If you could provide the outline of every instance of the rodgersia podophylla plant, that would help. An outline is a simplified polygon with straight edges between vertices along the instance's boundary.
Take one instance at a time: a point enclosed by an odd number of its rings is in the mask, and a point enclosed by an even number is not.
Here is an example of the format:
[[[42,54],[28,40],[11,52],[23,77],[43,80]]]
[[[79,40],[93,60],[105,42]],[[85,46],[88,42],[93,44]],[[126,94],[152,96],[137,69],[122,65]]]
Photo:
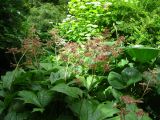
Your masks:
[[[124,39],[124,37],[122,36],[118,38],[112,46],[107,44],[107,41],[105,41],[102,39],[96,38],[83,43],[77,44],[79,43],[74,42],[70,42],[66,43],[64,47],[60,49],[60,59],[66,63],[67,63],[67,65],[71,66],[75,69],[79,67],[83,67],[83,70],[89,71],[87,70],[93,70],[94,72],[99,71],[103,72],[108,72],[110,69],[110,65],[111,59],[113,59],[117,58],[122,51],[119,47],[119,46],[122,42]]]

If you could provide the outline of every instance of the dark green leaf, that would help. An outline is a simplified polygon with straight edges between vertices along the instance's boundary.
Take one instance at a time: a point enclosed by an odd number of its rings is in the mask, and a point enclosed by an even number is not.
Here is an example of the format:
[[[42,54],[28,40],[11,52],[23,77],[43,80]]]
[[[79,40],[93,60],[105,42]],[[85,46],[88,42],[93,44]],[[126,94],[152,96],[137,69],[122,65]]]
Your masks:
[[[128,84],[126,85],[130,85],[142,80],[142,76],[140,72],[135,68],[129,67],[128,67],[124,69],[121,74],[122,74],[122,79]]]
[[[67,95],[75,98],[82,97],[82,95],[83,91],[80,89],[76,87],[71,87],[63,83],[59,84],[53,87],[51,90],[63,93]]]
[[[31,92],[32,91],[28,91],[22,90],[24,91],[21,91],[17,94],[21,97],[19,99],[23,100],[26,104],[27,103],[33,104],[39,107],[42,107],[38,99],[38,98],[35,93]]]
[[[25,72],[21,69],[17,70],[19,69],[17,69],[11,72],[10,71],[5,74],[7,75],[3,76],[2,75],[3,87],[6,88],[10,89],[12,84],[15,80],[15,79],[21,75],[21,73]]]
[[[48,105],[48,104],[52,99],[52,93],[46,90],[42,90],[38,92],[37,96],[40,103],[42,107],[44,107]]]
[[[14,111],[9,112],[5,117],[4,120],[27,120],[28,115],[25,113],[17,113]]]
[[[3,103],[0,99],[0,115],[2,113],[5,108],[5,106],[4,101]]]
[[[122,89],[126,87],[126,84],[123,80],[120,74],[119,74],[115,72],[110,72],[108,76],[108,81],[110,85],[114,88],[118,89]]]
[[[120,111],[116,108],[114,107],[114,103],[112,102],[108,102],[100,104],[99,104],[95,112],[93,113],[92,117],[93,118],[89,120],[102,120],[106,118],[111,117],[115,114],[119,113]]]

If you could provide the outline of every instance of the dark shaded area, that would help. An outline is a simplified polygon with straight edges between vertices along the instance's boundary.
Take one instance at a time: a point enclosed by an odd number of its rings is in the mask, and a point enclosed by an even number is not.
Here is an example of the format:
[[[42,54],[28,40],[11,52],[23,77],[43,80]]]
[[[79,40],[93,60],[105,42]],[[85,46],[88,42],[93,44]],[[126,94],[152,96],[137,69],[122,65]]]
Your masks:
[[[0,50],[0,75],[3,75],[8,71],[13,69],[13,66],[12,68],[10,63],[13,62],[12,59],[12,55],[11,54],[7,54],[5,50],[1,49]]]

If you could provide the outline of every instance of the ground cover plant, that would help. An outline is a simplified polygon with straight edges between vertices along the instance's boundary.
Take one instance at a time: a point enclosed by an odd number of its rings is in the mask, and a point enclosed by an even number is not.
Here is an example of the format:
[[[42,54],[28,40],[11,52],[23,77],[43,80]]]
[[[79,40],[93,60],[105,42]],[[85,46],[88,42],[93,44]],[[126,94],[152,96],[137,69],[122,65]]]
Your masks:
[[[121,1],[111,0],[106,1],[102,0],[97,1],[91,0],[71,0],[68,4],[69,11],[67,18],[52,29],[45,31],[50,37],[44,38],[38,34],[37,34],[43,25],[35,23],[39,27],[33,26],[29,29],[28,36],[22,41],[21,48],[14,48],[8,49],[8,53],[13,54],[15,60],[13,66],[16,68],[12,71],[7,71],[6,74],[1,76],[0,85],[0,119],[5,120],[33,120],[37,119],[44,120],[160,120],[160,110],[158,102],[160,99],[160,81],[159,42],[159,18],[159,0],[152,1],[150,0],[143,1],[139,0],[119,0]],[[45,3],[42,7],[46,6],[50,8],[50,4]],[[35,6],[38,12],[37,6]]]

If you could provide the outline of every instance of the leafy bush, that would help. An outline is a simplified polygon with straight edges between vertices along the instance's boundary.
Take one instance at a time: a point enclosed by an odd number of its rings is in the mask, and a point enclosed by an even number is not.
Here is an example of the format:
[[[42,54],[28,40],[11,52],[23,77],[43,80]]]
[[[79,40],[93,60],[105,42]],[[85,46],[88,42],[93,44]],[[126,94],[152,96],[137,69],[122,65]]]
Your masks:
[[[118,0],[109,0],[108,2],[101,0],[97,2],[91,0],[87,1],[81,1],[71,0],[69,3],[69,14],[67,18],[59,25],[60,33],[61,36],[69,40],[74,41],[83,41],[87,39],[91,39],[93,37],[97,36],[101,36],[101,32],[103,32],[105,27],[110,28],[112,37],[117,39],[118,36],[122,36],[122,35],[126,36],[126,40],[127,40],[126,44],[138,44],[151,45],[155,46],[159,44],[159,27],[160,29],[159,23],[160,19],[159,14],[159,9],[157,5],[159,5],[159,1],[158,0],[153,3],[157,7],[152,7],[152,3],[151,1],[131,0],[127,1],[123,0],[116,1]]]
[[[66,19],[64,19],[62,23],[59,26],[60,31],[60,35],[61,35],[69,40],[74,41],[83,41],[87,39],[91,39],[91,37],[94,37],[100,35],[99,33],[101,32],[106,24],[106,20],[107,21],[106,17],[110,3],[105,1],[106,0],[101,0],[98,2],[92,1],[79,1],[71,0],[69,3],[68,8],[69,6],[69,14]]]
[[[44,4],[40,4],[40,6],[35,6],[30,9],[30,15],[28,17],[26,22],[29,23],[30,26],[34,26],[35,30],[36,28],[37,33],[41,39],[45,41],[45,40],[50,39],[51,35],[47,32],[52,29],[54,25],[55,25],[63,19],[66,13],[65,13],[66,11],[64,7],[64,5],[56,6],[54,4],[48,3],[42,3]]]
[[[4,49],[8,47],[15,47],[20,46],[20,42],[23,38],[24,35],[23,30],[22,23],[24,20],[24,13],[27,13],[28,9],[25,5],[25,2],[21,0],[18,1],[14,0],[1,0],[0,9],[0,29],[0,49]]]

